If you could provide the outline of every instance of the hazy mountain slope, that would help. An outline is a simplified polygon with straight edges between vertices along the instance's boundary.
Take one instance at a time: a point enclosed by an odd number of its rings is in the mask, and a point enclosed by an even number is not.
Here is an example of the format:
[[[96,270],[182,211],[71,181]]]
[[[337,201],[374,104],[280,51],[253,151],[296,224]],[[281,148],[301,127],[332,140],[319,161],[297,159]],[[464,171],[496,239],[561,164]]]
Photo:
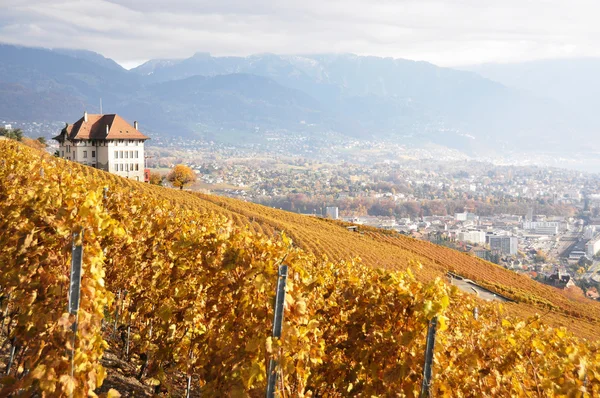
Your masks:
[[[9,120],[55,121],[74,121],[81,116],[86,109],[85,102],[77,96],[70,93],[67,89],[60,87],[49,87],[42,92],[30,88],[18,83],[5,83],[0,80],[0,117]]]
[[[584,130],[592,134],[600,127],[596,116],[597,110],[600,106],[600,80],[599,76],[600,64],[600,58],[578,58],[576,59],[566,59],[544,60],[520,63],[504,64],[488,64],[468,66],[462,69],[473,71],[492,80],[537,96],[551,99],[565,108],[573,115],[572,121],[579,121],[579,124],[574,124],[575,128]]]
[[[217,126],[228,129],[254,130],[255,127],[279,128],[283,126],[294,126],[298,129],[302,128],[301,122],[312,123],[324,123],[325,117],[318,102],[303,92],[282,86],[271,79],[254,75],[240,74],[234,74],[210,77],[199,76],[151,85],[140,91],[134,100],[121,105],[125,113],[144,115],[150,124],[161,125],[176,125],[184,131],[192,131],[194,123],[199,130],[213,128]]]
[[[52,50],[0,45],[0,89],[4,95],[0,100],[0,115],[10,120],[38,121],[43,120],[61,120],[73,123],[85,110],[98,112],[101,97],[105,112],[119,113],[127,118],[139,120],[149,129],[168,135],[191,134],[196,124],[215,131],[221,127],[251,129],[262,127],[288,128],[300,126],[301,121],[318,122],[322,120],[320,105],[306,94],[280,85],[268,78],[248,75],[233,75],[210,78],[196,77],[186,80],[143,86],[138,75],[127,71],[112,61],[92,52],[64,50]]]
[[[50,117],[54,120],[72,121],[82,113],[82,105],[89,110],[98,108],[101,97],[107,106],[113,105],[136,90],[139,85],[137,76],[122,69],[107,68],[89,60],[45,49],[0,45],[0,83],[23,86],[23,90],[20,95],[13,98],[13,105],[29,115],[25,120],[38,121]],[[3,106],[0,110],[0,114],[6,117],[14,117],[14,112]],[[61,101],[67,104],[81,104],[73,107],[66,107],[56,101]],[[28,94],[32,92],[39,98],[33,99]]]
[[[357,56],[352,54],[326,55],[288,56],[268,54],[245,57],[212,57],[207,54],[197,54],[185,60],[152,61],[133,70],[149,82],[174,80],[196,75],[211,76],[232,73],[249,73],[269,77],[283,85],[304,91],[316,99],[339,120],[351,120],[353,127],[344,132],[366,136],[391,136],[421,135],[421,139],[452,145],[458,143],[458,147],[504,146],[508,147],[539,146],[539,134],[545,134],[547,144],[554,145],[561,140],[567,126],[571,126],[570,114],[563,112],[561,105],[550,99],[544,99],[504,86],[473,73],[438,67],[428,63],[399,59]],[[471,136],[470,141],[458,137]]]
[[[566,59],[544,60],[520,63],[500,64],[487,64],[467,66],[462,69],[475,72],[490,79],[511,87],[529,91],[538,95],[553,99],[564,104],[576,104],[581,107],[594,106],[599,102],[600,82],[598,75],[600,68],[600,58],[580,58],[578,59]]]
[[[61,48],[57,48],[52,50],[54,52],[66,55],[75,58],[86,60],[90,62],[95,63],[105,68],[124,72],[126,71],[123,67],[113,60],[105,57],[100,54],[96,53],[92,51],[82,50],[78,50]]]
[[[585,144],[583,138],[595,125],[556,100],[541,98],[486,79],[474,73],[438,67],[429,63],[387,58],[365,57],[348,54],[330,55],[287,56],[267,54],[244,57],[214,57],[200,53],[186,60],[153,60],[129,72],[98,54],[86,51],[56,50],[0,45],[0,84],[12,88],[13,98],[0,100],[0,116],[9,120],[39,121],[46,118],[71,122],[79,117],[83,109],[97,113],[101,97],[105,112],[113,112],[142,122],[148,128],[166,135],[175,135],[223,131],[223,138],[232,138],[238,133],[261,135],[266,128],[299,133],[309,123],[316,132],[333,130],[348,135],[378,140],[389,139],[417,144],[436,143],[472,152],[523,149],[567,149]],[[214,79],[206,81],[194,76],[206,76]]]

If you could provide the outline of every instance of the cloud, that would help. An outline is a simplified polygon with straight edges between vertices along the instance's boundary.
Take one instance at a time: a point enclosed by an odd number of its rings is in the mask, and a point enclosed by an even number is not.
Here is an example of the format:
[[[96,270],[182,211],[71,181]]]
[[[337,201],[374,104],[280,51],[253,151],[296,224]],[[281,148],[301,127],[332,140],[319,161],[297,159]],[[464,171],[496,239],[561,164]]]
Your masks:
[[[98,52],[129,66],[153,58],[185,58],[198,51],[209,52],[215,55],[245,55],[268,52],[289,54],[342,52],[423,60],[447,66],[487,62],[510,62],[544,58],[600,56],[600,49],[595,44],[600,38],[600,25],[596,21],[600,6],[595,0],[576,0],[569,2],[562,0],[344,0],[222,0],[218,1],[188,0],[3,0],[0,6],[0,41],[31,46],[81,48]]]

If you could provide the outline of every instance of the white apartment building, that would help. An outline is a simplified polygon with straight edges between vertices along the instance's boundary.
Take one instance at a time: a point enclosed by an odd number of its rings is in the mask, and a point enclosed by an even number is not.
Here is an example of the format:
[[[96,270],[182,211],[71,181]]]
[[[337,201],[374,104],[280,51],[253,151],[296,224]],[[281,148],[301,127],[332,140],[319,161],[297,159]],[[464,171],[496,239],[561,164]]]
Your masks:
[[[526,230],[532,231],[537,234],[546,235],[554,235],[558,234],[560,226],[560,222],[555,222],[553,221],[549,222],[545,221],[539,222],[527,221],[523,221],[523,229]]]
[[[585,248],[586,255],[591,258],[592,257],[596,255],[600,250],[600,238],[596,238],[598,239],[593,239],[586,243]]]
[[[336,220],[339,219],[339,212],[338,207],[332,206],[330,207],[326,207],[326,217],[329,218]]]
[[[585,239],[591,239],[596,233],[597,229],[595,225],[589,225],[585,227],[584,228],[583,238]]]
[[[483,231],[471,230],[473,231],[460,231],[457,235],[457,239],[462,242],[468,242],[476,244],[486,244],[486,233]]]
[[[115,114],[89,114],[85,112],[83,117],[73,124],[65,127],[58,136],[53,138],[59,142],[58,153],[60,157],[116,174],[121,176],[139,181],[144,181],[144,142],[150,138],[139,132],[137,122],[132,126],[119,116]]]
[[[473,221],[477,221],[479,218],[476,214],[467,212],[462,212],[464,213],[455,213],[455,220],[458,221],[468,221],[466,220]]]
[[[518,238],[514,236],[505,236],[493,235],[489,237],[490,247],[492,251],[498,251],[506,255],[513,255],[517,254],[518,250]]]

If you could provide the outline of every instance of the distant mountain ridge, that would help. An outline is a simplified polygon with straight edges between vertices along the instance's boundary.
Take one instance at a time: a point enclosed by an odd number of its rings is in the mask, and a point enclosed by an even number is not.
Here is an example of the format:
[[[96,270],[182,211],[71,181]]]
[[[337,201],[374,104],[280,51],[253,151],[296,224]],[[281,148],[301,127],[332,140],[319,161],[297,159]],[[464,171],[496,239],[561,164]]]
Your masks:
[[[398,59],[359,56],[351,54],[295,55],[262,54],[245,57],[214,57],[203,52],[183,60],[151,60],[129,71],[111,60],[90,51],[31,48],[0,44],[0,118],[36,121],[40,118],[73,121],[86,109],[97,113],[101,97],[105,111],[119,113],[127,119],[145,121],[142,125],[166,135],[189,135],[216,132],[240,131],[258,136],[265,130],[326,132],[331,131],[357,137],[441,144],[468,151],[493,150],[546,146],[568,146],[578,141],[564,138],[566,131],[577,131],[577,119],[558,101],[502,85],[472,72],[441,68],[429,63]]]
[[[510,147],[539,144],[539,135],[543,134],[547,143],[557,145],[569,119],[556,101],[522,93],[472,73],[439,67],[429,63],[399,59],[357,56],[352,54],[308,55],[303,56],[266,54],[243,57],[213,57],[205,53],[198,53],[188,59],[180,60],[153,60],[131,70],[148,82],[170,81],[198,74],[212,76],[233,73],[250,73],[271,78],[283,85],[306,92],[323,103],[326,110],[353,125],[345,131],[352,135],[400,136],[417,135],[422,139],[460,148],[470,147],[479,148],[490,144]]]

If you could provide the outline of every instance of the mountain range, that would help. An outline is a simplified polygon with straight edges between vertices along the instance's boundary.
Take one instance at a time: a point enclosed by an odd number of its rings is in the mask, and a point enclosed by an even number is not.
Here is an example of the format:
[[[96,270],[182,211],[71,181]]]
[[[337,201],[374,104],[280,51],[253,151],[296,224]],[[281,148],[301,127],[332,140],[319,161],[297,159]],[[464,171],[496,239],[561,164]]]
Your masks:
[[[101,97],[105,113],[117,113],[128,119],[141,121],[141,126],[153,132],[173,136],[190,136],[212,132],[223,138],[235,130],[260,138],[261,132],[270,130],[315,133],[334,131],[347,136],[379,140],[392,140],[419,144],[432,142],[471,152],[509,150],[529,148],[576,148],[597,126],[590,107],[576,105],[576,101],[564,97],[565,87],[544,85],[542,79],[560,80],[557,76],[569,73],[568,67],[548,75],[535,72],[548,66],[532,66],[528,74],[512,73],[509,66],[487,65],[458,70],[410,60],[361,56],[350,54],[329,54],[296,56],[265,54],[242,57],[214,57],[203,52],[182,60],[152,60],[128,71],[114,61],[94,52],[79,50],[31,48],[0,44],[0,120],[75,122],[84,111],[98,112]],[[585,86],[584,76],[572,81],[582,90],[588,89],[586,102],[592,103],[600,84]],[[530,84],[536,75],[540,80]]]

